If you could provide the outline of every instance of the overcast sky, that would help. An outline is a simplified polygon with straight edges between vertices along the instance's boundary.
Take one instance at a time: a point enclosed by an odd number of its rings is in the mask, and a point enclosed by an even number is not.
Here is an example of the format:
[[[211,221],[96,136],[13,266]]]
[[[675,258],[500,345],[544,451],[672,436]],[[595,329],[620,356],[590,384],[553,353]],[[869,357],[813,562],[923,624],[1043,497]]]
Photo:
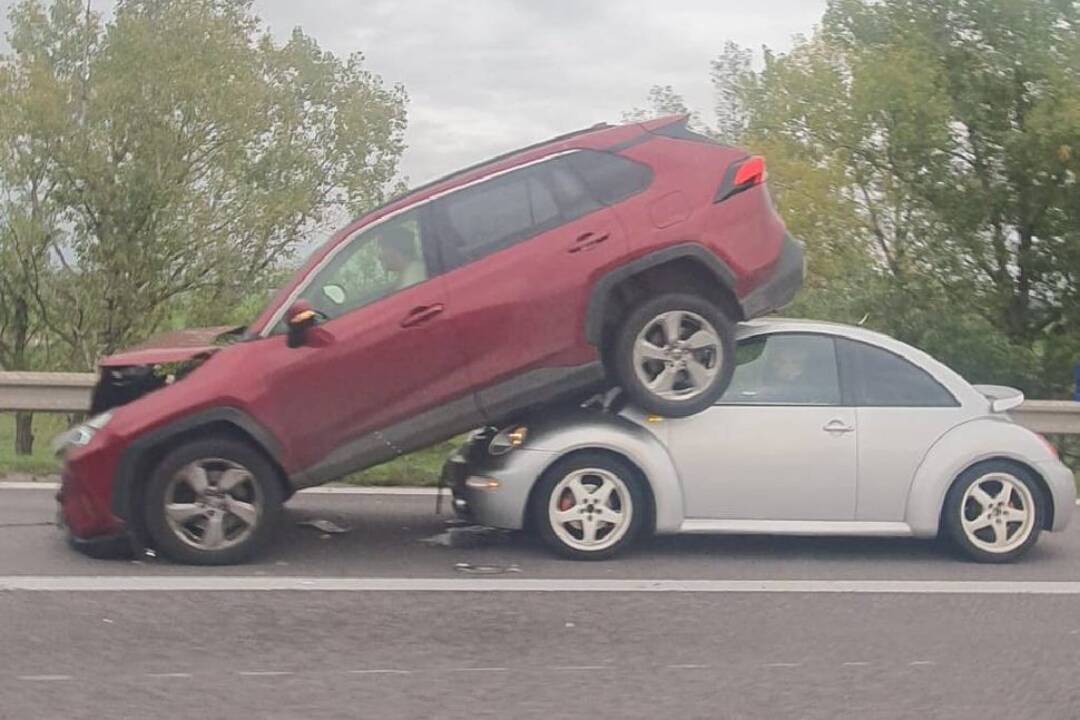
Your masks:
[[[299,25],[323,47],[342,55],[355,51],[364,52],[368,67],[389,83],[403,83],[410,97],[407,145],[402,171],[414,185],[497,153],[601,121],[618,121],[622,112],[643,104],[653,84],[671,84],[709,121],[713,113],[708,65],[728,39],[749,47],[787,48],[794,33],[809,33],[825,9],[823,0],[257,0],[255,9],[279,37]],[[96,10],[108,10],[110,0],[91,0]],[[0,0],[5,15],[13,0]]]

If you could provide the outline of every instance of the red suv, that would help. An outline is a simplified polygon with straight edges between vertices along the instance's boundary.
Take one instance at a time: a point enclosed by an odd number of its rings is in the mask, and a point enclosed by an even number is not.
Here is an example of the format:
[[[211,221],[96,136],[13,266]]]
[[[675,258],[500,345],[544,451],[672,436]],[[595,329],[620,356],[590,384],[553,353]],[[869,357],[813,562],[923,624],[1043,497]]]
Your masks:
[[[801,285],[804,267],[802,247],[788,236],[767,195],[763,160],[689,131],[682,116],[638,124],[600,125],[510,153],[414,190],[350,224],[314,254],[247,329],[185,331],[104,360],[89,420],[58,439],[65,461],[60,503],[64,522],[77,546],[107,550],[119,544],[156,548],[176,561],[209,564],[240,562],[268,540],[283,500],[299,489],[333,480],[476,427],[501,423],[529,407],[582,395],[608,382],[618,384],[647,412],[671,416],[692,415],[717,400],[733,371],[733,323],[786,305]]]

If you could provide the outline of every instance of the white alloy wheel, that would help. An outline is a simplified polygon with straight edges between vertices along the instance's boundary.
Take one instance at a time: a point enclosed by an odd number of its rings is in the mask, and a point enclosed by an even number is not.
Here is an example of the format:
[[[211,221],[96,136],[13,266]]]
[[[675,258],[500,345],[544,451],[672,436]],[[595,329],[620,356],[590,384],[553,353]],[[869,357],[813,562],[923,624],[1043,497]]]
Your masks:
[[[995,471],[982,475],[972,482],[965,491],[959,509],[961,526],[966,537],[973,546],[988,553],[1001,554],[1010,552],[1023,545],[1028,539],[1038,522],[1036,502],[1028,486],[1011,474]]]
[[[584,552],[599,552],[612,547],[624,537],[633,522],[634,505],[628,485],[615,473],[603,468],[585,468],[572,471],[562,478],[550,493],[547,510],[552,530],[560,542],[573,549]]]

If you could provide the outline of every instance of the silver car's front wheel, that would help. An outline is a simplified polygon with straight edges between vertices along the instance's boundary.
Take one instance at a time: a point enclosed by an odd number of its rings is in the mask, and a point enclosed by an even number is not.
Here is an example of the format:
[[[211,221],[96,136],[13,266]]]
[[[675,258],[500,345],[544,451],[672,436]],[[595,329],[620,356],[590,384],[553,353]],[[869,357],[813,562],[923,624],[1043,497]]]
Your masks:
[[[602,551],[617,543],[626,533],[634,512],[633,502],[626,484],[615,474],[603,468],[585,468],[571,472],[559,481],[551,495],[548,504],[549,519],[556,536],[569,547],[586,552]]]
[[[973,559],[984,562],[1007,562],[1017,559],[1034,545],[1040,532],[1046,505],[1041,490],[1029,471],[1015,464],[999,461],[988,461],[970,468],[958,477],[947,495],[943,512],[944,527],[955,544]]]
[[[597,559],[609,557],[631,542],[641,528],[647,502],[638,474],[634,468],[618,457],[600,451],[589,451],[573,455],[557,463],[544,474],[538,487],[533,508],[535,523],[545,541],[561,554],[577,559]]]

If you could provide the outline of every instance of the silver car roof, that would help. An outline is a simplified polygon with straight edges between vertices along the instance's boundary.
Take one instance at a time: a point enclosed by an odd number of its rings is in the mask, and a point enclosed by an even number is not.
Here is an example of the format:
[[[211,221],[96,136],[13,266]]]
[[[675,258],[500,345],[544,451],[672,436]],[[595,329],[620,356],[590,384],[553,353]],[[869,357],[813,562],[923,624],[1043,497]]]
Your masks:
[[[965,406],[981,406],[989,402],[961,376],[950,368],[923,351],[882,333],[865,328],[826,321],[778,317],[764,317],[740,323],[736,332],[736,340],[742,340],[758,335],[780,333],[813,333],[845,338],[879,347],[900,356],[926,371],[948,389]]]

